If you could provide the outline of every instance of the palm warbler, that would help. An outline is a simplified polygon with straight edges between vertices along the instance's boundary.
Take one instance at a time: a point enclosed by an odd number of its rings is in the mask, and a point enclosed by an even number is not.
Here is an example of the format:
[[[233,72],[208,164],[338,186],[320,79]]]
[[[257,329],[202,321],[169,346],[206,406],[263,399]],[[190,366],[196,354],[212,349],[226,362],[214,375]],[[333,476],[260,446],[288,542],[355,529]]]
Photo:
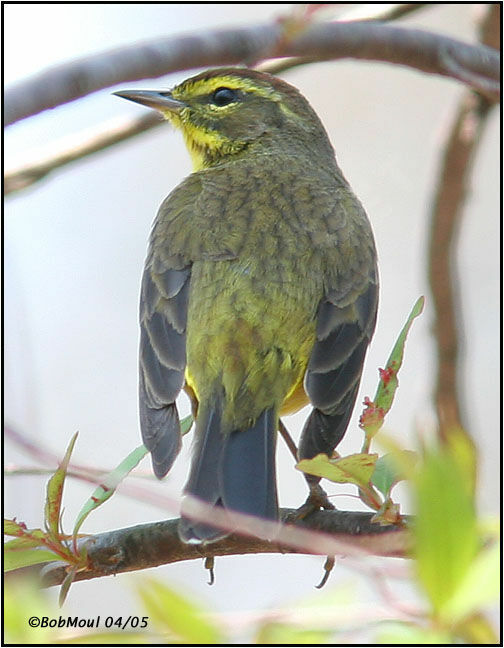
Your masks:
[[[194,172],[170,193],[161,206],[153,228],[141,288],[140,315],[140,419],[143,441],[151,453],[155,475],[161,478],[168,472],[181,447],[180,424],[175,400],[183,387],[191,397],[196,424],[192,465],[185,491],[215,506],[270,519],[278,519],[275,467],[275,447],[280,415],[291,413],[309,403],[312,407],[301,436],[298,458],[310,458],[319,453],[331,454],[344,435],[356,400],[365,354],[375,326],[378,294],[376,251],[367,215],[338,167],[329,139],[317,115],[299,91],[278,78],[249,69],[227,68],[207,71],[185,81],[170,91],[125,91],[116,94],[157,110],[181,130],[194,164]],[[213,542],[230,532],[184,515],[178,532],[185,542]]]

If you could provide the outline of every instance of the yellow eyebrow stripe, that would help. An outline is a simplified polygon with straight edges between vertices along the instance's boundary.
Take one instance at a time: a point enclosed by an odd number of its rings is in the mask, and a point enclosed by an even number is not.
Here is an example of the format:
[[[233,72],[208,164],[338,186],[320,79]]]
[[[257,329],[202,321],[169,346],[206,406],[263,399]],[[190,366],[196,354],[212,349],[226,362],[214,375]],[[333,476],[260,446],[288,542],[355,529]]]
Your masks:
[[[229,87],[230,89],[237,90],[241,89],[245,91],[249,91],[261,96],[281,102],[281,98],[280,94],[267,88],[258,85],[249,80],[229,75],[224,75],[204,80],[200,79],[194,82],[186,82],[181,84],[173,89],[172,96],[176,99],[183,100],[184,96],[189,95],[193,97],[202,96],[210,94],[220,87]]]

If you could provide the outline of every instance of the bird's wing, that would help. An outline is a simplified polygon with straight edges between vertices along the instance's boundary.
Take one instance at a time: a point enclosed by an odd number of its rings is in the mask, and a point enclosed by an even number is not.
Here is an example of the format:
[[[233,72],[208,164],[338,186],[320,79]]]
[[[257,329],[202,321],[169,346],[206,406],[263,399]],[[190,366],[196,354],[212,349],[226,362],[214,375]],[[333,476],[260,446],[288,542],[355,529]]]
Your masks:
[[[186,243],[187,229],[196,210],[201,187],[199,180],[189,177],[165,199],[158,212],[150,238],[149,250],[142,279],[140,302],[139,400],[140,426],[144,443],[151,453],[154,472],[159,479],[168,472],[181,447],[180,423],[175,401],[183,386],[186,362],[186,327],[193,256]]]
[[[366,351],[375,327],[378,299],[378,280],[374,244],[370,228],[360,203],[355,199],[338,206],[348,222],[351,218],[355,226],[354,231],[358,233],[352,242],[351,238],[345,241],[346,253],[342,255],[341,250],[335,249],[335,262],[326,278],[326,292],[319,305],[317,316],[316,340],[308,364],[304,382],[305,390],[314,408],[305,425],[300,442],[299,453],[301,458],[311,458],[319,453],[331,454],[344,435],[356,399]]]
[[[168,472],[180,449],[181,443],[179,419],[175,401],[184,383],[184,375],[186,360],[186,329],[187,311],[190,280],[190,267],[180,269],[156,267],[155,262],[146,266],[142,280],[140,304],[140,338],[139,393],[140,420],[143,442],[151,453],[154,472],[160,479]]]

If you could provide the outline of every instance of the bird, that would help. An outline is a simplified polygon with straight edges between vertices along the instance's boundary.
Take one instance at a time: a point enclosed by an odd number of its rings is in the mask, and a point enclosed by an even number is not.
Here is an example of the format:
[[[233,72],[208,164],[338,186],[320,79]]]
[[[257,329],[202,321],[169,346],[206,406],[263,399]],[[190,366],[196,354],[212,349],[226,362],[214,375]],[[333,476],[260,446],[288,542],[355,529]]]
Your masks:
[[[181,448],[180,420],[175,400],[183,389],[190,397],[195,424],[190,472],[184,491],[212,507],[274,521],[279,519],[275,453],[280,417],[311,405],[299,442],[298,459],[312,458],[320,453],[331,455],[345,434],[356,400],[366,352],[375,328],[378,300],[377,253],[371,226],[363,207],[340,170],[326,130],[306,98],[294,86],[268,73],[241,67],[208,69],[167,90],[123,90],[114,94],[156,110],[182,132],[194,169],[162,202],[151,230],[140,295],[139,414],[143,443],[150,452],[155,475],[161,479],[168,473]],[[194,519],[182,509],[178,532],[183,543],[206,545],[227,537],[233,530]],[[311,495],[315,493],[319,478],[308,477]]]

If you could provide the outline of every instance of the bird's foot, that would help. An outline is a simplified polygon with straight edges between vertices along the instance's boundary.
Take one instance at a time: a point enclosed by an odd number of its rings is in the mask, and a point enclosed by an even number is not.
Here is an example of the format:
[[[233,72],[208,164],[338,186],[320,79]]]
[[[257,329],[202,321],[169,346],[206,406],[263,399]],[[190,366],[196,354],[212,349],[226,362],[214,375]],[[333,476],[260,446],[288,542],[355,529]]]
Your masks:
[[[335,510],[336,507],[330,502],[327,494],[323,488],[321,487],[319,483],[309,484],[310,492],[304,504],[299,507],[290,517],[289,521],[294,522],[297,520],[305,518],[312,513],[321,509],[328,510]]]

